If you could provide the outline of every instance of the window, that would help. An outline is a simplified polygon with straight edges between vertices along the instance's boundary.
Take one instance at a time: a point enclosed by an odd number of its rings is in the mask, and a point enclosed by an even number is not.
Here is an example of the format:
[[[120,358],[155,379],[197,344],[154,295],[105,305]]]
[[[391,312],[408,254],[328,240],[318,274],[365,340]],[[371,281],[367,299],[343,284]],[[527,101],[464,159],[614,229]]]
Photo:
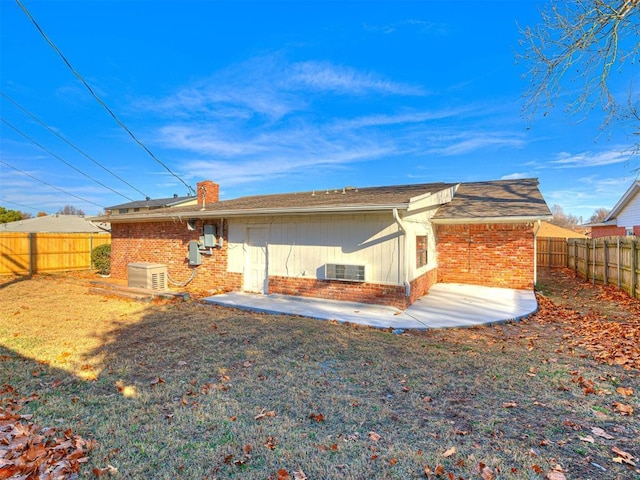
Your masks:
[[[127,208],[120,208],[119,210],[119,214],[124,214],[128,213],[129,209]]]
[[[428,260],[427,251],[428,245],[427,236],[416,236],[416,269],[427,265]]]

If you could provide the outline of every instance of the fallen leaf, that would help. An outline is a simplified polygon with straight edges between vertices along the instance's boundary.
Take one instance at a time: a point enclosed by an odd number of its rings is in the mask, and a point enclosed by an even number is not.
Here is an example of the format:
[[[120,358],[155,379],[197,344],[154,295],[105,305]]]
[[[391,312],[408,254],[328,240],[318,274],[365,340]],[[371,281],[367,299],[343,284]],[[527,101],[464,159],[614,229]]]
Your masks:
[[[489,466],[485,466],[481,471],[480,473],[483,480],[493,480],[495,479],[495,475],[493,471]]]
[[[277,473],[277,480],[291,480],[291,477],[287,470],[283,469],[279,469]]]
[[[634,410],[632,406],[627,404],[625,404],[618,402],[614,402],[614,406],[615,410],[619,412],[623,415],[630,415],[632,414]]]
[[[566,477],[562,469],[559,465],[557,465],[544,477],[548,480],[566,480]]]
[[[584,442],[591,443],[593,444],[595,442],[594,438],[590,435],[588,435],[584,437],[579,437],[579,441],[580,440]]]
[[[505,408],[513,408],[517,407],[517,403],[515,402],[505,402],[501,405]]]
[[[629,453],[625,451],[621,450],[614,446],[611,450],[618,455],[618,456],[612,460],[617,463],[624,463],[632,466],[636,466],[636,463],[633,461],[634,457]]]
[[[452,447],[447,450],[442,454],[444,457],[448,457],[456,453],[457,450],[455,446],[453,447]]]
[[[634,391],[632,388],[628,387],[619,387],[615,390],[619,393],[624,396],[628,396],[633,395]]]
[[[307,480],[307,478],[308,478],[304,472],[300,469],[299,471],[295,472],[294,473],[294,480]]]
[[[445,469],[443,465],[439,464],[438,464],[435,469],[435,471],[434,473],[439,476],[444,474],[445,473]]]
[[[378,442],[381,438],[381,436],[375,432],[371,431],[368,435],[369,435],[369,440],[376,442]]]
[[[313,413],[309,415],[309,418],[317,422],[322,422],[324,421],[324,417],[323,414],[313,414]]]
[[[276,416],[276,412],[274,411],[266,411],[266,409],[262,409],[262,410],[259,414],[254,417],[255,420],[259,420],[266,417],[274,417]]]
[[[165,380],[161,377],[157,377],[157,378],[151,381],[150,384],[150,385],[154,386],[161,383],[165,383]]]
[[[395,457],[389,460],[389,465],[392,466],[396,464],[398,460]]]
[[[535,464],[530,467],[534,470],[535,473],[541,475],[543,471],[541,467],[539,465]]]
[[[591,431],[594,435],[607,439],[613,439],[614,437],[599,427],[593,427],[592,426]]]

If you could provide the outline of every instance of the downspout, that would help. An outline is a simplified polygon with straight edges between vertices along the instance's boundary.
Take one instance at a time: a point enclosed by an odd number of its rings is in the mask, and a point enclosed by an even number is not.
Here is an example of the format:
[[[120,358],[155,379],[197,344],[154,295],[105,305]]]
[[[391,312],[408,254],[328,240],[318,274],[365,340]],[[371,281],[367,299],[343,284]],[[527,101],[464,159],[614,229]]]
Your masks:
[[[535,289],[537,282],[537,234],[541,227],[541,221],[539,218],[537,222],[537,227],[534,231],[534,285],[534,289]]]
[[[393,208],[393,215],[394,219],[398,225],[403,234],[405,239],[403,252],[404,268],[404,276],[405,296],[408,297],[411,295],[411,286],[409,280],[409,268],[408,245],[408,239],[407,230],[402,220],[400,219],[397,208]]]

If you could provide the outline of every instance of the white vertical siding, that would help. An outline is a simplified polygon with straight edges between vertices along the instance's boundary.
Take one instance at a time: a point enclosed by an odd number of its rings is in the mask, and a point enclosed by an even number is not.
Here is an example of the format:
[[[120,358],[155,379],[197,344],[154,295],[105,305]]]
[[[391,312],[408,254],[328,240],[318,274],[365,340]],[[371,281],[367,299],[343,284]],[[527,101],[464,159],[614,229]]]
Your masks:
[[[245,233],[247,227],[251,225],[268,225],[269,261],[269,275],[312,278],[322,278],[325,263],[337,263],[366,266],[366,282],[400,284],[404,281],[401,263],[401,233],[390,212],[381,214],[293,216],[265,218],[229,219],[229,257],[228,268],[230,272],[243,273]]]
[[[634,195],[634,196],[620,212],[617,216],[616,222],[618,226],[622,227],[631,228],[634,226],[640,225],[640,191]]]

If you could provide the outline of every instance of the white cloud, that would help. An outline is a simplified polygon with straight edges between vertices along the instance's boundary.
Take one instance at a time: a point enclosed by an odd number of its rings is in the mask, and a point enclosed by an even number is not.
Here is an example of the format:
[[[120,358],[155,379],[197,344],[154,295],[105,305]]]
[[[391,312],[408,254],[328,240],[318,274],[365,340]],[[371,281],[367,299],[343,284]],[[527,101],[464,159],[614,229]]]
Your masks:
[[[349,67],[340,66],[327,62],[308,61],[292,64],[285,80],[285,85],[295,88],[309,88],[316,91],[329,91],[341,94],[359,95],[374,94],[407,95],[425,96],[426,92],[422,88],[406,84],[394,82],[372,73],[358,71]]]
[[[476,151],[489,148],[521,148],[525,145],[525,141],[512,133],[504,132],[485,133],[479,132],[472,132],[460,136],[456,139],[452,139],[444,146],[433,149],[430,153],[447,156],[466,154]]]
[[[609,150],[601,152],[586,152],[575,154],[571,154],[567,152],[562,152],[557,155],[557,159],[549,162],[555,168],[577,168],[603,166],[627,162],[633,154],[623,148],[614,148]]]
[[[519,172],[515,172],[510,174],[500,177],[501,180],[510,180],[528,178],[532,177],[533,175],[526,173]]]

